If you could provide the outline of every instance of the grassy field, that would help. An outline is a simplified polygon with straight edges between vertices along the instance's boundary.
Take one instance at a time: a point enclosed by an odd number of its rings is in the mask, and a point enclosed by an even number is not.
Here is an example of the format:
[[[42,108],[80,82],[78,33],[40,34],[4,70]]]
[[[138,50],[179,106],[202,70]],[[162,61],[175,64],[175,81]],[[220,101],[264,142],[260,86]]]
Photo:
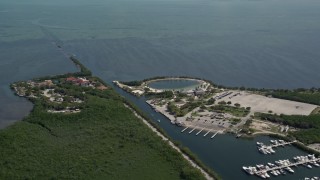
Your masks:
[[[216,105],[211,107],[211,110],[217,111],[225,113],[228,113],[236,117],[244,117],[248,115],[249,111],[242,107],[236,107],[224,105]]]

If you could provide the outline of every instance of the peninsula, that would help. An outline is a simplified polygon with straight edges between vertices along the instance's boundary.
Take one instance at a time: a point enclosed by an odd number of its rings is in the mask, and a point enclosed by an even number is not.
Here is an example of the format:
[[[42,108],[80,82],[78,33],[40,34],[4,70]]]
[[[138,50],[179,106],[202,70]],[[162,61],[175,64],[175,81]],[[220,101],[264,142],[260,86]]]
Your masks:
[[[156,111],[167,117],[173,125],[183,126],[182,133],[190,133],[194,132],[197,136],[201,134],[212,138],[220,133],[234,133],[238,137],[244,136],[245,137],[260,134],[265,134],[279,136],[289,141],[294,141],[296,145],[313,152],[319,154],[320,150],[320,107],[320,89],[275,90],[269,89],[259,89],[239,87],[233,88],[216,85],[207,80],[189,77],[156,77],[140,81],[125,82],[113,81],[117,86],[134,95],[147,97],[147,103]],[[150,87],[151,83],[165,81],[178,81],[197,81],[197,86],[174,89],[166,88],[168,89]]]
[[[13,83],[11,87],[18,96],[27,98],[34,103],[34,109],[27,117],[11,126],[0,131],[0,179],[7,179],[130,179],[220,179],[217,175],[199,161],[190,151],[178,144],[172,142],[165,133],[147,118],[133,105],[119,95],[99,78],[92,76],[91,72],[76,59],[72,57],[70,58],[79,69],[79,72],[49,77],[39,78],[27,81]]]

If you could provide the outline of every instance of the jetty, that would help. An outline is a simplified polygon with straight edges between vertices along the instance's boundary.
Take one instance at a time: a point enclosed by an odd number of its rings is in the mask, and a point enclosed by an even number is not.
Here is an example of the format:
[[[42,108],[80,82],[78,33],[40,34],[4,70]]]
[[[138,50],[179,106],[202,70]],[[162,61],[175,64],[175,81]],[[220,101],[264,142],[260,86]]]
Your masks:
[[[313,155],[301,156],[297,156],[293,158],[294,162],[289,161],[288,159],[275,161],[275,164],[271,163],[267,163],[267,165],[262,165],[262,164],[254,166],[250,166],[248,167],[244,166],[242,167],[244,171],[251,175],[256,175],[264,179],[270,177],[269,173],[275,176],[277,176],[281,174],[285,175],[286,174],[285,170],[286,171],[290,173],[294,173],[294,170],[290,167],[296,167],[300,165],[303,165],[309,168],[316,167],[320,167],[319,162],[320,164],[320,158],[316,158],[314,154]]]

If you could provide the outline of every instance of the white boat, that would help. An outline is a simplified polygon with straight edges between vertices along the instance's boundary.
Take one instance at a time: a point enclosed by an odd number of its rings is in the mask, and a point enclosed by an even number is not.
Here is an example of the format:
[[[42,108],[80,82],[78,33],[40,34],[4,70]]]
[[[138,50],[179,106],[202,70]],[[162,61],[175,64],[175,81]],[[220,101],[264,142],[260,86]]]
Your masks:
[[[255,143],[259,146],[263,146],[264,144],[260,142]]]
[[[270,172],[272,175],[276,176],[280,175],[274,170]]]
[[[310,169],[313,167],[309,164],[306,163],[302,165],[304,165],[304,166]]]
[[[161,122],[161,120],[159,119],[156,121]]]
[[[312,164],[317,167],[319,167],[320,166],[317,162],[313,161]]]
[[[265,174],[266,178],[270,178],[270,176],[266,171]]]
[[[274,167],[275,167],[275,164],[271,163],[266,163],[269,165],[267,166]]]
[[[246,167],[244,166],[242,167],[244,171],[251,175],[254,175],[254,171],[253,167]]]
[[[262,173],[258,173],[257,175],[262,178],[265,179],[266,179],[266,176]]]
[[[271,147],[270,150],[271,153],[275,153],[275,152]]]
[[[294,170],[289,167],[284,168],[289,172],[292,173],[294,173]]]

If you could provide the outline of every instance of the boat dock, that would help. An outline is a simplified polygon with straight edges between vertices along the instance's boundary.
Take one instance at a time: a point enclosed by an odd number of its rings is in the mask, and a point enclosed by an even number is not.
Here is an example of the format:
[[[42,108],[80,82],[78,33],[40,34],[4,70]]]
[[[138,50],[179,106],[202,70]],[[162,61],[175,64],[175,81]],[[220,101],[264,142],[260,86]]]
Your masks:
[[[211,136],[211,140],[212,139],[220,132],[218,130],[216,133]]]
[[[202,136],[206,137],[211,131],[212,130],[209,131]]]
[[[204,129],[202,129],[198,132],[197,132],[196,136],[200,134]]]
[[[285,170],[290,173],[294,173],[294,170],[290,167],[296,167],[300,165],[303,165],[309,168],[312,168],[312,166],[319,167],[320,159],[320,158],[316,158],[315,155],[308,155],[306,156],[299,156],[292,158],[296,161],[295,162],[291,162],[287,159],[288,160],[281,160],[275,161],[275,164],[271,163],[268,163],[268,165],[256,165],[256,167],[252,167],[252,166],[247,167],[243,166],[243,170],[247,172],[248,174],[252,175],[256,175],[262,178],[268,178],[271,176],[267,173],[270,173],[275,176],[277,176],[281,174],[286,174]]]
[[[182,133],[190,127],[185,127],[187,128],[185,128],[180,132]]]
[[[182,128],[181,133],[188,132],[186,133],[191,134],[196,131],[198,131],[194,134],[197,136],[201,135],[201,133],[203,133],[203,137],[205,137],[209,135],[210,133],[212,134],[210,138],[213,139],[217,134],[222,133],[224,132],[221,130],[207,129],[203,127],[195,126],[196,127],[190,126],[186,126]]]
[[[274,149],[272,148],[281,147],[279,146],[285,147],[283,146],[289,145],[296,142],[296,141],[287,142],[283,140],[270,140],[272,144],[270,145],[264,145],[263,143],[259,142],[257,142],[257,144],[259,152],[263,153],[264,154],[270,154],[275,153]]]
[[[190,134],[197,128],[195,127],[188,133]]]

